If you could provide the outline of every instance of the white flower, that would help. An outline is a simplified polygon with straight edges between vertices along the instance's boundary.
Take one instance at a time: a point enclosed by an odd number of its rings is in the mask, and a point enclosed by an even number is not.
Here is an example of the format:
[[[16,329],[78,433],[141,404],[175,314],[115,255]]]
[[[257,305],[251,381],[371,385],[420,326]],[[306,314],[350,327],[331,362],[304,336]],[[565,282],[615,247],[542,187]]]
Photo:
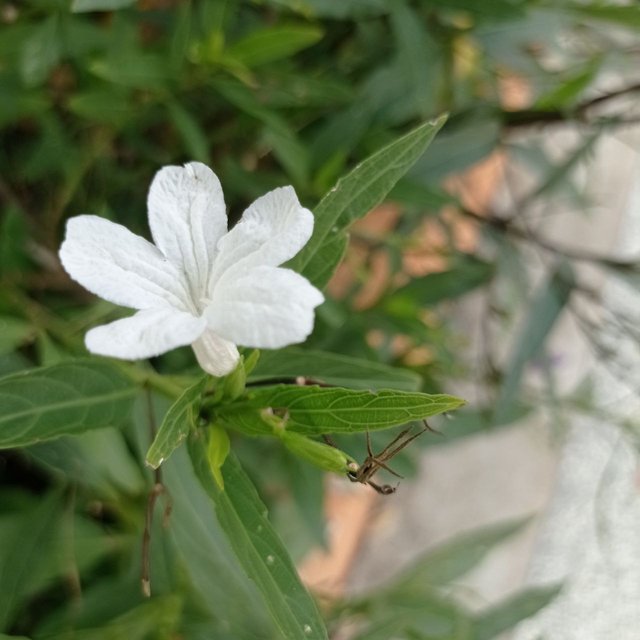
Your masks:
[[[111,302],[139,310],[134,315],[90,330],[85,337],[86,347],[93,353],[131,360],[156,356],[176,347],[191,344],[202,369],[219,377],[233,370],[240,359],[236,345],[273,349],[304,341],[313,329],[314,308],[323,302],[323,295],[301,275],[279,266],[297,254],[311,236],[314,221],[312,213],[301,206],[292,187],[278,188],[257,199],[244,213],[241,220],[229,232],[221,184],[215,174],[204,164],[193,162],[182,167],[166,166],[153,178],[148,197],[148,218],[155,245],[120,225],[92,215],[83,215],[69,219],[60,254],[62,264],[71,277],[90,291]]]

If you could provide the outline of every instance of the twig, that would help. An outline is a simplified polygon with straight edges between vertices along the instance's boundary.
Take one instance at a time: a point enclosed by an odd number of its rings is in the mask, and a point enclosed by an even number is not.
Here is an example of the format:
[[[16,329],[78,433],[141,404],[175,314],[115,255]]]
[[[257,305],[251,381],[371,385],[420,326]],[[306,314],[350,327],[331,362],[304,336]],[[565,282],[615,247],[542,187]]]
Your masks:
[[[568,123],[578,121],[588,124],[596,124],[588,120],[588,111],[597,106],[631,93],[640,92],[640,82],[610,92],[585,101],[572,108],[550,110],[544,109],[527,109],[512,111],[502,111],[501,116],[503,124],[506,128],[516,128],[548,124]],[[632,124],[630,120],[618,120],[607,116],[606,121],[612,125]],[[597,123],[603,125],[603,118],[598,118]]]
[[[141,586],[142,592],[145,597],[151,597],[150,566],[150,555],[151,531],[156,501],[160,495],[166,495],[167,501],[163,517],[163,526],[167,526],[169,517],[171,512],[171,502],[162,480],[161,468],[154,469],[154,484],[148,496],[145,517],[145,523],[142,542],[141,577]],[[145,392],[150,435],[151,442],[154,440],[156,432],[156,424],[152,401],[152,396],[149,387],[145,387]]]
[[[529,230],[524,230],[514,224],[514,218],[505,219],[494,215],[481,215],[467,208],[461,207],[459,209],[462,214],[502,232],[506,235],[532,243],[544,250],[566,258],[579,261],[596,263],[609,268],[634,270],[640,263],[640,257],[628,260],[620,260],[607,255],[580,249],[562,246],[554,243]]]

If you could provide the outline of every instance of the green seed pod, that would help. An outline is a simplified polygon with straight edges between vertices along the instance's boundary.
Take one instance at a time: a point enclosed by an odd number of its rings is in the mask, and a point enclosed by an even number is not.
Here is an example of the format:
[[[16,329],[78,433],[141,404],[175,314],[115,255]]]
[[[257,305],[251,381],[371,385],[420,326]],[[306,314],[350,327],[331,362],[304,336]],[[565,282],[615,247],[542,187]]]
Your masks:
[[[214,424],[209,431],[207,449],[207,455],[211,470],[213,476],[220,489],[224,491],[224,482],[221,469],[230,451],[230,441],[226,430]]]
[[[349,465],[356,463],[353,459],[341,450],[337,448],[324,443],[293,432],[284,431],[279,435],[287,449],[297,456],[324,470],[340,474],[348,473]]]
[[[223,384],[223,397],[228,401],[237,399],[239,397],[244,393],[246,382],[246,375],[244,357],[241,356],[237,366],[232,372],[225,377]]]

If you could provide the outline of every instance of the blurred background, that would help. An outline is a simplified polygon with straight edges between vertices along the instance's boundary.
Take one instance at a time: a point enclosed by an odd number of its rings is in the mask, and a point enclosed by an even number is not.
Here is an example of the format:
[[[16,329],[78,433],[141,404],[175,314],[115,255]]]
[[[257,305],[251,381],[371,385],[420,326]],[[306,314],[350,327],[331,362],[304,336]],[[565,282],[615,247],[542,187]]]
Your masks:
[[[635,639],[640,610],[640,475],[637,467],[640,310],[640,4],[592,0],[287,0],[190,2],[175,0],[35,0],[0,4],[0,373],[4,375],[82,355],[84,331],[125,312],[89,295],[63,272],[56,256],[67,218],[84,212],[104,216],[148,237],[145,202],[148,185],[158,167],[199,159],[219,175],[232,221],[257,197],[273,187],[291,183],[309,209],[357,162],[413,126],[447,112],[450,119],[425,154],[379,208],[354,225],[345,259],[332,280],[307,347],[408,368],[408,382],[428,392],[450,391],[468,400],[467,408],[437,422],[391,462],[403,477],[394,496],[382,496],[342,478],[327,479],[273,443],[237,438],[233,444],[269,506],[271,518],[323,608],[333,639]],[[175,507],[168,528],[158,513],[152,548],[154,597],[145,601],[139,593],[140,544],[151,477],[141,462],[149,441],[143,398],[128,429],[97,432],[0,454],[0,632],[37,638],[274,638],[268,616],[234,561],[181,454],[164,477]],[[159,372],[179,376],[196,370],[189,348],[153,360]],[[366,455],[363,437],[339,442],[359,460]],[[374,450],[381,450],[395,435],[385,431],[372,437]],[[153,398],[156,415],[167,409],[166,399]]]

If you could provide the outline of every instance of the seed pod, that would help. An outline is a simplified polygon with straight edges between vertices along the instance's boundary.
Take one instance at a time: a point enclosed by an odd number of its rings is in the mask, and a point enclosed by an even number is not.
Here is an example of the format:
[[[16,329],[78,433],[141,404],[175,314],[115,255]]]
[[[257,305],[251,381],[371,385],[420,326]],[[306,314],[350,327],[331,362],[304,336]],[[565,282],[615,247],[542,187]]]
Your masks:
[[[347,473],[351,464],[356,464],[354,460],[350,456],[339,449],[324,443],[293,432],[284,431],[279,435],[287,449],[297,456],[324,470],[340,474]]]

